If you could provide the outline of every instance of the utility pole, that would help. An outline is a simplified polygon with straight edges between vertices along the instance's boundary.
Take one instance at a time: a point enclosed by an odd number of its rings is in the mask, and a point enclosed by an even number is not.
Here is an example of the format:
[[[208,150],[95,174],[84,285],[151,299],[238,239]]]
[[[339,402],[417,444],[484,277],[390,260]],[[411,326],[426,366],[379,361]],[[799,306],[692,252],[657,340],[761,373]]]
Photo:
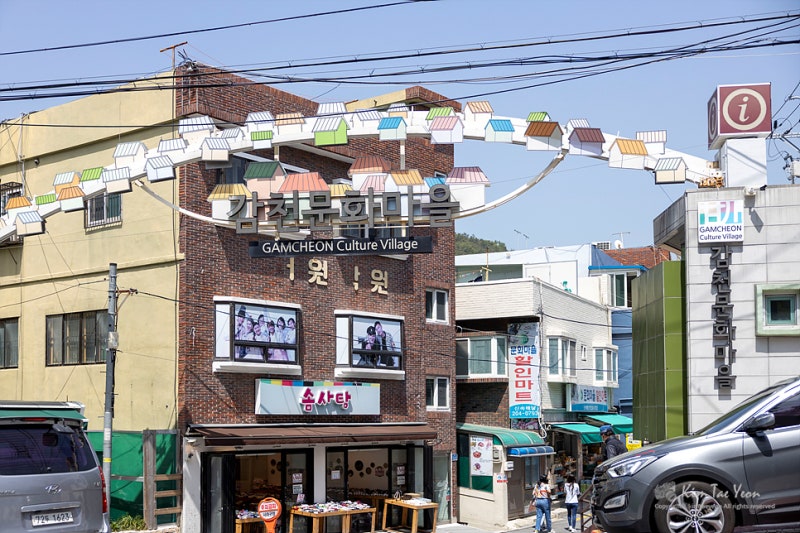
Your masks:
[[[117,263],[110,263],[109,268],[108,311],[108,331],[106,365],[105,407],[104,416],[103,449],[103,472],[106,483],[106,499],[110,510],[111,502],[111,475],[112,453],[112,429],[114,394],[114,386],[115,358],[118,345],[118,337],[116,329],[117,287],[116,281],[117,275]]]

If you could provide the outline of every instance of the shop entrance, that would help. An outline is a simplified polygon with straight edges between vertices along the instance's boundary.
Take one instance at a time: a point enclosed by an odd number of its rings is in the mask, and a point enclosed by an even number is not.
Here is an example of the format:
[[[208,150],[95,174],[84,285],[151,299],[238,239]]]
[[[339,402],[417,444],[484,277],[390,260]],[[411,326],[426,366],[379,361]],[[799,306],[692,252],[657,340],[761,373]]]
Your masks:
[[[532,498],[533,487],[543,472],[543,456],[529,456],[525,457],[510,457],[514,468],[507,473],[508,481],[507,487],[508,495],[508,513],[509,519],[519,518],[527,515],[528,505]]]

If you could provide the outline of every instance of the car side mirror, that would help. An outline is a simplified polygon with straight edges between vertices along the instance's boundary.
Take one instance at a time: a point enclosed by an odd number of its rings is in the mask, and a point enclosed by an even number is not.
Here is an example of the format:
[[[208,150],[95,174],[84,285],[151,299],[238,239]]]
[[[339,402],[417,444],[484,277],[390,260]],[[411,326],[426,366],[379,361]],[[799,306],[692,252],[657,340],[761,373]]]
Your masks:
[[[775,427],[775,418],[774,413],[768,412],[766,413],[761,413],[753,417],[744,425],[743,429],[749,434],[760,432]]]

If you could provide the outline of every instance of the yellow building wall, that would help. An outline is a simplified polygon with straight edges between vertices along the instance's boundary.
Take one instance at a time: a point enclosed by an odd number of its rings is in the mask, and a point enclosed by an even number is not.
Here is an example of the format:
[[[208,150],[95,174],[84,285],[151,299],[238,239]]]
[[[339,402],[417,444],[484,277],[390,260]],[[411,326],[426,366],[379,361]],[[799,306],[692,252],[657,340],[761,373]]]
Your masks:
[[[116,372],[114,430],[170,429],[176,426],[177,326],[178,269],[181,259],[178,247],[178,214],[134,185],[132,191],[122,195],[122,222],[96,228],[84,228],[85,211],[58,213],[46,218],[45,234],[24,237],[22,245],[0,247],[0,319],[17,317],[19,321],[19,366],[15,369],[0,369],[0,395],[5,399],[36,400],[72,400],[84,402],[90,430],[102,430],[105,398],[105,364],[48,367],[45,363],[46,316],[108,309],[109,264],[117,263],[117,285],[120,290],[137,289],[140,294],[118,294],[118,321],[119,343]],[[25,184],[24,194],[30,198],[52,191],[55,174],[114,164],[113,151],[119,142],[143,141],[150,150],[172,135],[173,98],[171,91],[148,91],[140,93],[93,96],[32,114],[25,121],[47,126],[20,126],[12,122],[0,127],[4,139],[12,139],[0,147],[0,183],[15,182]],[[177,205],[178,180],[148,184],[160,196]],[[59,128],[54,125],[108,126],[112,128]],[[162,124],[159,128],[140,129],[145,124]]]

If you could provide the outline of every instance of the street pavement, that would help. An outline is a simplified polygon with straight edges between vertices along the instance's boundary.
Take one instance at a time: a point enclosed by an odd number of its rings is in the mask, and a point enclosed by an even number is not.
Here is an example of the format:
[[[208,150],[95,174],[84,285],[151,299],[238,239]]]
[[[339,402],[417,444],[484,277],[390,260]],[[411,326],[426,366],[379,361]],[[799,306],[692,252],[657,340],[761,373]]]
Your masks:
[[[437,532],[441,530],[444,533],[492,533],[509,532],[532,533],[535,528],[535,514],[534,516],[516,520],[509,523],[509,527],[505,529],[496,530],[489,530],[466,523],[437,524]],[[567,520],[566,509],[562,508],[558,508],[551,511],[552,533],[562,533],[567,532],[568,525]]]

